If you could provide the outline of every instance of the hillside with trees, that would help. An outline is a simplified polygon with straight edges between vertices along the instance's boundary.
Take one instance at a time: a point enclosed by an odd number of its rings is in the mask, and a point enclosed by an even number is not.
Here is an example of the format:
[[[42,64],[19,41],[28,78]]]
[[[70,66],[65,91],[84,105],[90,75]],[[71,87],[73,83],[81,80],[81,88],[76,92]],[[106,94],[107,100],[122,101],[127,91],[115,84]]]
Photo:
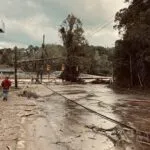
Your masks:
[[[101,46],[86,46],[82,53],[84,53],[84,58],[82,55],[82,61],[79,62],[80,69],[82,73],[86,73],[96,75],[111,75],[112,73],[112,53],[113,49],[107,48],[105,48]],[[63,63],[65,63],[66,55],[67,57],[67,52],[64,46],[52,44],[46,44],[45,47],[46,55],[44,52],[44,58],[59,58],[54,61],[52,61],[51,66],[51,71],[61,70],[62,64]],[[28,48],[19,48],[17,52],[18,60],[18,61],[32,59],[37,59],[41,57],[42,53],[42,48],[38,48],[40,47],[30,45]],[[11,66],[13,66],[14,58],[14,49],[6,49],[6,48],[0,50],[0,60],[1,64],[5,64]],[[33,63],[29,63],[27,64],[22,64],[21,68],[24,70],[31,72],[36,71]]]

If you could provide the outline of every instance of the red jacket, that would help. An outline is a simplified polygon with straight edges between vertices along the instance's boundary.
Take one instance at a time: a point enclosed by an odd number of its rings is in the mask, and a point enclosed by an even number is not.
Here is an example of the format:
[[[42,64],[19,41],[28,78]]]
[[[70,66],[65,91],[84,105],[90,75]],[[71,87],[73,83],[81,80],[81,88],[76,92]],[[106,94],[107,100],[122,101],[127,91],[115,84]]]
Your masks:
[[[11,81],[7,79],[6,79],[2,81],[1,85],[3,88],[4,89],[9,89],[11,85]]]

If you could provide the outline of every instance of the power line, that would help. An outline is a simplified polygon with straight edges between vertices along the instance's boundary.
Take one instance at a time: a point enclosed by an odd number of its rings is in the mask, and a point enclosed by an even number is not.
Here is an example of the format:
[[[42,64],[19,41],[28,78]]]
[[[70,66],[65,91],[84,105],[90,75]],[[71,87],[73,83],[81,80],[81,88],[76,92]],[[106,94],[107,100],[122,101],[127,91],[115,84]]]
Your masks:
[[[108,26],[108,25],[112,24],[114,19],[112,19],[105,24],[95,30],[89,37],[90,38],[91,38],[98,32],[102,30]]]
[[[63,57],[57,57],[53,58],[48,58],[42,59],[44,58],[39,59],[35,59],[27,60],[18,61],[18,63],[22,63],[31,62],[40,61],[53,60],[62,59],[66,59]]]
[[[101,26],[97,27],[95,31],[91,34],[90,38],[91,38],[98,32],[99,32],[105,28],[112,23],[113,23],[114,19],[114,17],[112,17],[112,19],[108,21],[104,24]],[[137,4],[136,2],[133,6],[129,7],[132,8],[138,6],[141,2],[142,1],[137,1]]]
[[[96,31],[94,30],[100,28],[101,24],[98,25],[98,26],[88,29],[94,32]],[[113,20],[111,19],[115,16],[113,15],[112,15],[108,18],[106,19],[111,20],[109,19]],[[109,21],[107,21],[101,26],[103,26]],[[90,33],[86,34],[90,36],[92,34]]]
[[[92,110],[92,109],[85,106],[69,98],[68,98],[62,94],[56,91],[49,87],[45,84],[43,84],[43,86],[50,90],[54,93],[58,95],[71,102],[87,110],[92,113],[96,114],[96,115],[100,116],[100,117],[110,121],[123,127],[130,129],[134,131],[136,131],[136,129],[130,126],[120,122],[116,120],[106,116],[94,110]]]

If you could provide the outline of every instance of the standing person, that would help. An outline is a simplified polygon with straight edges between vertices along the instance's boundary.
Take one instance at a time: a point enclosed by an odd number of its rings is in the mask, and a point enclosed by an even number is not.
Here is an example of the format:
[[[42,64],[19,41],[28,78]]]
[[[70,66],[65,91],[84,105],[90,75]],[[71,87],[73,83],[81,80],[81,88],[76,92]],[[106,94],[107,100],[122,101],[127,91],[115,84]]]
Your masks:
[[[9,89],[11,85],[11,80],[10,82],[9,77],[4,77],[6,78],[2,81],[1,85],[3,90],[3,100],[6,100],[7,102],[7,100]]]

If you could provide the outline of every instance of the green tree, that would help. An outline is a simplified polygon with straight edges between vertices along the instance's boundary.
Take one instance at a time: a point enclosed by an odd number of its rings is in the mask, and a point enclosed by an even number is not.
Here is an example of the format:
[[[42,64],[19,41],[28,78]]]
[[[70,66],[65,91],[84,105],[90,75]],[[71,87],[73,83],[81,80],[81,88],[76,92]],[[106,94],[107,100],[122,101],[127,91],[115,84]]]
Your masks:
[[[13,51],[9,48],[3,48],[5,49],[1,49],[1,61],[0,59],[1,64],[4,64],[12,66],[13,64]]]
[[[83,34],[84,34],[84,31],[82,27],[82,22],[72,14],[70,14],[63,22],[59,30],[64,46],[66,49],[67,53],[67,57],[66,62],[65,69],[62,75],[63,79],[67,80],[68,81],[77,81],[77,76],[78,78],[79,72],[77,68],[81,65],[80,64],[83,57],[84,59],[85,54],[83,50],[85,46],[86,44],[87,46],[87,42]]]
[[[117,41],[116,42],[115,54],[114,59],[115,75],[116,83],[120,83],[124,86],[137,86],[139,85],[143,87],[144,86],[148,86],[150,78],[150,66],[149,59],[148,59],[150,55],[150,1],[148,0],[126,0],[129,4],[128,8],[122,9],[118,12],[117,11],[115,19],[116,23],[115,28],[119,30],[119,32],[122,36],[122,39]]]

